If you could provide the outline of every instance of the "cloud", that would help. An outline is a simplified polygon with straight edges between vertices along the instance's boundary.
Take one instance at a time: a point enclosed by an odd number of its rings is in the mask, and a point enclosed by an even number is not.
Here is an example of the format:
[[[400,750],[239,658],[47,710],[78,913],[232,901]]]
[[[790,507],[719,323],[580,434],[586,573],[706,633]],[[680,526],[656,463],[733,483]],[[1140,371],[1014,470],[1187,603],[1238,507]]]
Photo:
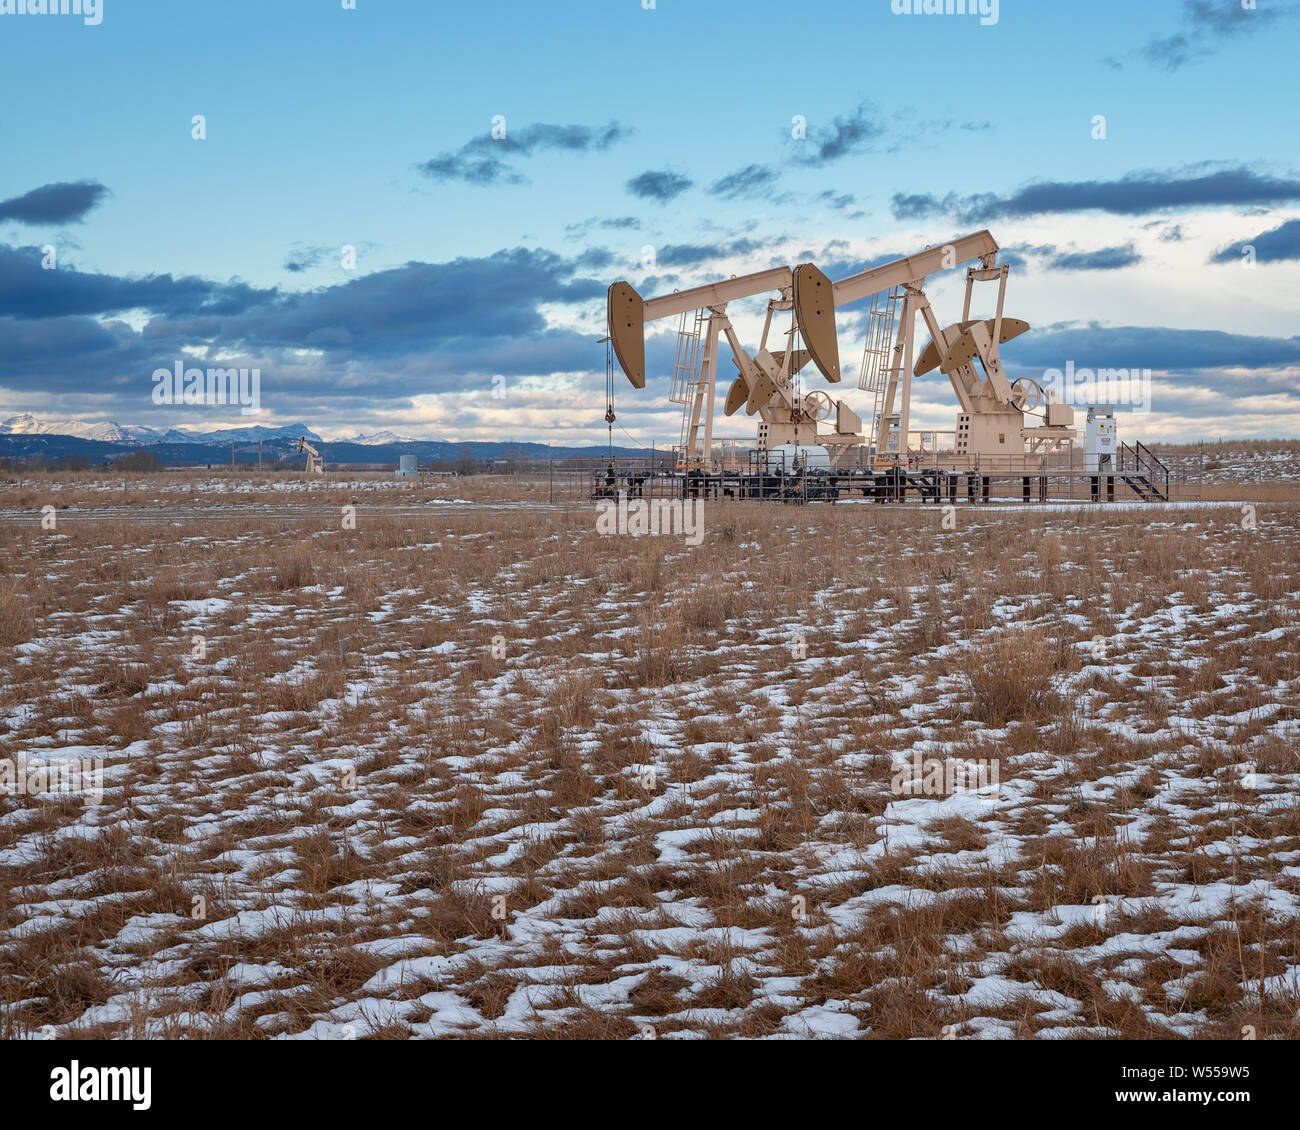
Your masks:
[[[638,230],[643,226],[641,221],[638,217],[627,216],[623,217],[601,218],[593,217],[586,220],[566,225],[565,230],[565,236],[566,240],[585,238],[593,228],[598,227],[605,230],[623,231],[630,230]]]
[[[825,201],[834,209],[838,211],[846,210],[856,204],[856,197],[850,193],[838,193],[832,189],[827,189],[818,194],[817,199]]]
[[[1098,323],[1078,324],[1059,323],[1035,329],[1006,348],[1018,366],[1063,367],[1068,359],[1083,367],[1145,368],[1165,372],[1284,368],[1300,365],[1300,338],[1257,337],[1220,331],[1143,326],[1105,326]]]
[[[283,269],[292,273],[300,273],[318,266],[333,249],[325,246],[316,246],[312,247],[296,247],[291,250],[284,264]]]
[[[223,315],[244,311],[255,303],[273,299],[277,291],[256,289],[237,282],[221,284],[195,277],[174,277],[170,274],[128,277],[84,273],[65,263],[56,270],[42,270],[40,248],[0,246],[0,313],[21,319],[51,318],[72,315],[109,315],[141,309],[169,317]]]
[[[600,127],[590,127],[578,124],[563,125],[539,123],[513,130],[507,129],[500,138],[487,134],[476,136],[455,151],[443,152],[416,167],[421,173],[433,180],[442,182],[456,180],[479,186],[497,184],[525,184],[528,179],[508,163],[509,158],[528,158],[540,151],[580,153],[605,150],[630,136],[633,130],[614,121]]]
[[[778,180],[778,173],[770,167],[756,164],[750,164],[719,179],[708,190],[711,194],[727,200],[767,196]]]
[[[109,192],[105,186],[95,181],[51,183],[32,190],[22,195],[0,202],[0,221],[9,220],[28,225],[50,225],[82,222],[87,214],[99,204]]]
[[[527,178],[513,169],[498,157],[475,155],[463,151],[458,153],[444,153],[430,159],[418,167],[419,171],[430,179],[441,182],[460,180],[472,185],[484,186],[502,183],[515,185],[528,183]]]
[[[744,237],[727,242],[710,244],[669,244],[656,249],[655,261],[658,267],[691,267],[707,261],[725,258],[752,255],[780,242],[782,240],[762,241]]]
[[[931,194],[894,194],[890,204],[895,219],[908,220],[944,214],[955,216],[965,223],[981,223],[1004,218],[1019,218],[1046,213],[1066,213],[1096,210],[1122,215],[1143,215],[1163,210],[1211,206],[1273,205],[1300,200],[1300,180],[1267,176],[1241,166],[1209,170],[1203,165],[1175,172],[1139,171],[1112,181],[1041,182],[1027,185],[1003,197],[993,193],[978,194],[962,199],[953,193],[941,198]]]
[[[344,267],[345,244],[325,245],[305,245],[300,243],[293,245],[282,268],[290,273],[299,274],[328,263],[339,269],[355,270],[355,264]],[[366,254],[382,246],[365,240],[348,246],[357,255]]]
[[[1300,260],[1300,219],[1293,219],[1276,228],[1260,233],[1252,238],[1222,248],[1211,257],[1210,263],[1239,263],[1243,261],[1245,247],[1250,246],[1254,248],[1256,262],[1275,262],[1293,260]]]
[[[418,393],[467,391],[496,374],[519,376],[586,371],[598,362],[591,335],[552,325],[541,308],[561,303],[598,311],[606,284],[583,275],[583,258],[568,259],[541,249],[509,248],[488,256],[437,263],[414,262],[311,291],[256,290],[240,283],[156,275],[138,279],[83,273],[70,268],[42,272],[36,248],[0,247],[0,388],[36,396],[91,395],[120,399],[104,408],[132,419],[149,412],[152,371],[181,359],[262,368],[263,403],[289,412],[306,403],[334,415],[355,401],[407,400]],[[116,311],[141,310],[148,316],[141,327],[112,318]]]
[[[640,198],[654,200],[665,203],[680,195],[692,186],[693,182],[684,176],[668,171],[656,171],[650,170],[643,173],[629,180],[626,186],[629,193]]]
[[[1120,269],[1137,265],[1142,261],[1142,257],[1130,243],[1087,252],[1069,252],[1059,253],[1050,258],[1048,265],[1053,269],[1067,271],[1104,271]]]
[[[297,292],[167,274],[133,278],[94,274],[67,266],[41,272],[38,248],[0,246],[0,385],[11,402],[40,411],[42,404],[60,400],[131,422],[209,423],[213,417],[189,413],[163,419],[150,401],[152,370],[192,356],[195,364],[233,364],[261,368],[263,404],[276,417],[359,421],[406,408],[421,394],[447,394],[456,427],[470,427],[495,375],[544,378],[538,389],[566,388],[602,364],[595,333],[572,325],[575,315],[599,323],[607,280],[587,277],[611,259],[605,248],[587,248],[575,257],[519,247],[440,263],[411,262],[323,287]],[[1066,323],[1037,329],[1006,348],[1008,363],[1023,375],[1073,362],[1084,367],[1151,368],[1158,372],[1197,373],[1196,387],[1214,387],[1227,397],[1245,378],[1277,395],[1299,399],[1300,339],[1152,327]],[[664,275],[709,259],[763,254],[770,245],[754,236],[739,235],[712,243],[672,244],[658,249]],[[842,239],[802,251],[837,277],[862,269]],[[1124,247],[1090,252],[1047,246],[1027,249],[1036,255],[1097,257]],[[557,305],[569,308],[559,326],[547,312]],[[145,312],[143,323],[116,316],[127,310]],[[671,356],[655,372],[670,371]]]
[[[577,256],[574,262],[577,267],[586,270],[605,270],[615,262],[616,256],[610,249],[602,247],[589,247]]]
[[[827,164],[865,149],[885,134],[886,128],[873,104],[864,100],[849,114],[835,117],[829,129],[816,132],[813,138],[816,148],[816,155],[810,161],[815,164]]]
[[[924,218],[940,213],[953,206],[955,199],[952,195],[941,200],[932,194],[913,194],[895,193],[891,199],[891,211],[896,219],[905,220]]]
[[[1064,271],[1097,271],[1114,270],[1137,265],[1143,260],[1141,254],[1130,243],[1089,251],[1065,250],[1049,245],[1016,245],[1001,249],[1002,261],[1013,267],[1025,266],[1031,259],[1041,259],[1047,268]]]
[[[1211,55],[1227,39],[1262,32],[1274,25],[1282,13],[1275,9],[1247,8],[1236,0],[1184,0],[1182,11],[1182,29],[1170,35],[1152,37],[1140,53],[1147,61],[1170,71],[1175,71],[1196,59]]]

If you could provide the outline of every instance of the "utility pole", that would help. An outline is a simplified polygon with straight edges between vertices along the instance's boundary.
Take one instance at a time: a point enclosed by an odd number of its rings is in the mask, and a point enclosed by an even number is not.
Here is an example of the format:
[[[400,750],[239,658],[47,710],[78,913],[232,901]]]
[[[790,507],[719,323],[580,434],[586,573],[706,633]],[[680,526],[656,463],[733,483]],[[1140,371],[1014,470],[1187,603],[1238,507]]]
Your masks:
[[[262,470],[262,438],[259,434],[258,443],[258,458],[257,465],[258,473],[260,474]]]

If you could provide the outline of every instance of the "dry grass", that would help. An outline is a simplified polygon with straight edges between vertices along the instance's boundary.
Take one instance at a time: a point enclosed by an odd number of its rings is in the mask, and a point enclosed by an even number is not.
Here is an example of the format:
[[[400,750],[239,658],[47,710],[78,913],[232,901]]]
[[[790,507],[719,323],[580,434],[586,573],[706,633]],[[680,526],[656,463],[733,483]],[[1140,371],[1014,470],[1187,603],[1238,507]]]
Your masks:
[[[27,601],[17,590],[17,582],[11,582],[5,587],[0,589],[0,646],[11,646],[25,642],[31,637],[34,627],[34,621],[28,609]]]
[[[1040,630],[1011,628],[994,637],[972,660],[965,674],[974,718],[998,729],[1010,722],[1041,717],[1051,707],[1059,705],[1057,690],[1061,675],[1075,666],[1075,653],[1062,641],[1053,641]]]
[[[958,510],[958,530],[944,531],[933,508],[719,506],[707,510],[705,544],[597,537],[589,505],[520,509],[433,505],[435,498],[507,489],[462,483],[403,494],[333,483],[293,515],[234,509],[215,485],[188,492],[208,513],[155,524],[130,513],[99,522],[11,522],[0,542],[0,756],[103,756],[109,773],[103,806],[45,795],[0,798],[0,1034],[187,1037],[508,1035],[595,1038],[804,1034],[939,1038],[942,1034],[1220,1036],[1254,1023],[1263,1035],[1296,1037],[1300,657],[1300,506],[1260,499],[1254,529],[1234,509]],[[894,774],[919,749],[946,765],[983,760],[1000,765],[1000,796],[897,796]],[[0,487],[0,505],[166,506],[169,486],[132,481],[125,493],[84,478]],[[277,506],[296,496],[251,479],[239,500]],[[331,506],[356,494],[357,529],[344,530]]]

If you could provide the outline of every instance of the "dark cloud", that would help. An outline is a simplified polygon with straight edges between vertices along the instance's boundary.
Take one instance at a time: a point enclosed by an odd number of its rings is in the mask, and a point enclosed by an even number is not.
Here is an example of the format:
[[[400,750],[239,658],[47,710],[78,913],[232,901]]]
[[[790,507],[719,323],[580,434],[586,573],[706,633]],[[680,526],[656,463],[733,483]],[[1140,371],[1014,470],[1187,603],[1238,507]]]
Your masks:
[[[1140,53],[1147,61],[1174,72],[1196,59],[1212,54],[1227,39],[1262,32],[1273,26],[1282,14],[1278,9],[1246,7],[1237,0],[1184,0],[1181,14],[1182,26],[1180,30],[1169,35],[1152,37]]]
[[[416,167],[426,176],[437,181],[459,180],[476,185],[527,183],[527,178],[507,163],[510,158],[525,158],[544,150],[578,153],[606,150],[619,141],[626,139],[633,131],[614,120],[603,127],[591,127],[575,124],[562,125],[546,123],[537,123],[514,130],[507,128],[504,136],[495,139],[490,133],[475,137],[455,151],[441,153]]]
[[[693,182],[684,176],[668,171],[656,171],[652,170],[643,173],[628,181],[626,186],[629,193],[640,198],[654,200],[665,203],[680,195],[692,186]]]
[[[1051,269],[1066,271],[1098,271],[1113,270],[1136,265],[1142,261],[1142,257],[1131,243],[1089,251],[1063,250],[1051,245],[1016,245],[1004,248],[1001,252],[1002,261],[1013,267],[1025,266],[1032,259],[1041,260],[1045,266]]]
[[[615,262],[616,256],[610,249],[602,247],[591,247],[583,251],[574,261],[576,266],[585,270],[605,270]]]
[[[1211,263],[1241,263],[1244,259],[1244,250],[1246,246],[1254,247],[1256,262],[1271,262],[1300,260],[1300,219],[1285,222],[1281,226],[1261,233],[1250,239],[1222,248],[1211,257]]]
[[[826,201],[831,207],[837,210],[845,210],[856,204],[856,197],[850,193],[838,193],[832,189],[827,189],[818,194],[818,199]]]
[[[1006,348],[1018,366],[1062,367],[1070,359],[1078,366],[1151,369],[1155,371],[1194,372],[1203,370],[1280,368],[1300,365],[1300,337],[1282,338],[1253,336],[1210,330],[1195,330],[1142,326],[1108,326],[1092,323],[1086,325],[1056,324],[1034,329]]]
[[[263,401],[291,412],[298,402],[317,404],[332,412],[359,396],[374,401],[461,389],[488,374],[531,375],[588,370],[596,364],[589,335],[549,327],[540,306],[555,303],[600,305],[606,285],[580,272],[599,258],[599,248],[572,260],[547,251],[515,248],[484,257],[437,263],[414,262],[331,286],[295,293],[165,275],[136,279],[83,273],[70,268],[42,272],[36,249],[0,247],[0,387],[42,395],[120,395],[127,399],[115,410],[135,418],[148,406],[152,371],[183,357],[263,369]],[[140,330],[111,317],[122,310],[143,310],[149,318]]]
[[[945,210],[945,202],[953,200],[951,196],[942,200],[931,194],[913,194],[895,193],[891,199],[891,211],[896,219],[905,220],[925,218]]]
[[[545,319],[538,309],[539,304],[574,302],[603,295],[605,287],[594,280],[575,277],[576,263],[549,252],[517,248],[482,258],[464,258],[437,264],[413,262],[305,293],[284,294],[223,319],[219,335],[223,341],[248,342],[271,348],[314,348],[363,359],[390,357],[425,348],[438,348],[452,338],[524,337],[544,331]],[[203,335],[204,325],[177,320],[167,326],[171,333]]]
[[[633,131],[614,120],[603,126],[595,128],[577,124],[561,125],[540,123],[510,131],[499,140],[483,135],[468,143],[469,147],[485,150],[491,147],[499,147],[506,152],[529,157],[534,151],[546,149],[576,152],[601,151],[630,136]]]
[[[170,274],[135,277],[123,277],[80,272],[68,264],[52,270],[41,269],[42,252],[37,247],[13,247],[0,245],[0,313],[21,319],[57,317],[76,314],[107,315],[141,309],[170,317],[219,315],[239,312],[275,296],[275,291],[258,290],[241,283],[222,284],[195,277],[174,277]]]
[[[1142,223],[1142,230],[1156,232],[1159,239],[1164,242],[1179,242],[1184,238],[1183,225],[1161,218]]]
[[[313,247],[299,247],[292,249],[284,264],[283,269],[292,273],[299,273],[318,266],[333,249],[322,246]]]
[[[476,186],[484,186],[502,183],[517,185],[527,183],[527,178],[494,155],[472,155],[463,152],[441,154],[418,166],[419,171],[432,180],[443,181],[460,180]]]
[[[730,200],[767,196],[779,178],[778,173],[770,167],[756,164],[750,164],[719,179],[709,189],[710,194]]]
[[[29,225],[51,225],[82,222],[87,214],[97,206],[108,193],[108,189],[97,181],[51,183],[34,189],[22,195],[0,202],[0,221],[8,220]]]
[[[751,255],[781,241],[761,241],[745,237],[729,241],[709,244],[671,244],[656,248],[656,264],[660,267],[672,267],[681,268],[694,266],[709,261],[731,257]]]
[[[829,129],[817,132],[812,139],[816,147],[815,164],[826,164],[866,149],[885,134],[886,128],[876,108],[868,101],[862,101],[849,115],[835,117]]]
[[[1207,170],[1200,167],[1180,172],[1139,171],[1113,181],[1043,182],[1027,185],[1006,196],[989,193],[962,198],[953,193],[941,198],[931,194],[895,194],[890,202],[895,219],[908,220],[943,214],[956,216],[964,223],[984,223],[1003,218],[1019,218],[1046,213],[1065,213],[1097,210],[1122,215],[1144,215],[1161,210],[1213,206],[1272,205],[1300,200],[1300,180],[1267,176],[1244,167]]]
[[[1057,253],[1049,259],[1048,266],[1054,269],[1066,271],[1101,271],[1114,270],[1137,265],[1143,260],[1131,243],[1087,252],[1065,252]]]

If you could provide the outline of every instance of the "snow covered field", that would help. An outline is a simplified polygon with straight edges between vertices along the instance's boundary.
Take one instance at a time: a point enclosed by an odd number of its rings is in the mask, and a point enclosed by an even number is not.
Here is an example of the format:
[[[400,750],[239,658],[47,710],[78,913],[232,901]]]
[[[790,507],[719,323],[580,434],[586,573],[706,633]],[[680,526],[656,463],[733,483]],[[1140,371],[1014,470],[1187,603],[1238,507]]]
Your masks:
[[[0,762],[102,764],[102,802],[19,789],[0,799],[0,1036],[90,1035],[358,1038],[381,1036],[878,1037],[1300,1036],[1300,504],[959,509],[949,531],[938,508],[706,506],[704,539],[598,537],[593,508],[465,506],[459,483],[419,486],[416,507],[391,484],[322,493],[319,511],[265,512],[281,493],[166,495],[76,483],[56,505],[121,508],[100,522],[0,518]],[[0,511],[39,508],[47,499],[33,482],[0,490]],[[131,512],[165,502],[179,511],[162,522]]]

